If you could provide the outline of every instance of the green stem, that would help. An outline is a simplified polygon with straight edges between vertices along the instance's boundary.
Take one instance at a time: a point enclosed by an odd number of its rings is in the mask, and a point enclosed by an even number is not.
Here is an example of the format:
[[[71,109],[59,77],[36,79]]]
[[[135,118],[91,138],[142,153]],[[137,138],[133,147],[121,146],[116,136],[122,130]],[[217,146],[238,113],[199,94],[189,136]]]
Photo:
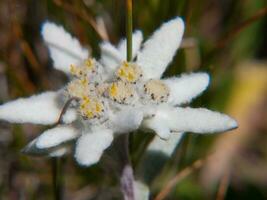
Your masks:
[[[133,27],[132,29],[133,24],[132,7],[132,0],[126,0],[127,13],[126,20],[126,29],[127,45],[127,61],[131,61],[132,59],[132,35]]]
[[[62,159],[57,157],[53,157],[52,159],[51,157],[52,173],[52,179],[53,185],[54,199],[57,200],[62,200],[63,198],[63,174],[62,163]]]
[[[123,163],[122,170],[120,179],[121,189],[122,192],[124,197],[124,200],[135,200],[134,191],[134,179],[133,170],[130,157],[129,148],[130,137],[130,133],[124,135],[122,139],[123,139],[123,159],[122,157]],[[127,12],[126,27],[127,48],[127,60],[128,62],[132,61],[132,10],[132,0],[126,0],[126,8]]]

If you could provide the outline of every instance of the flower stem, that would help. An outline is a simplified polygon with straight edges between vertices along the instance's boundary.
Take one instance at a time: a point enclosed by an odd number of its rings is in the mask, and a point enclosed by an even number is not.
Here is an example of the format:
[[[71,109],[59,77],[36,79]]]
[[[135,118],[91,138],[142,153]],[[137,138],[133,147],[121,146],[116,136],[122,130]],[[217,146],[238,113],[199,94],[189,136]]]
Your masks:
[[[62,163],[62,159],[58,157],[53,157],[52,159],[51,157],[52,173],[52,179],[53,185],[54,199],[57,200],[62,200],[63,198],[63,174]]]
[[[132,7],[132,0],[126,0],[127,15],[126,16],[126,30],[127,46],[127,61],[131,61],[132,59],[132,28],[133,24]]]
[[[123,164],[120,181],[121,186],[121,190],[123,194],[124,198],[124,200],[135,200],[134,195],[134,180],[133,169],[131,163],[129,151],[129,139],[130,134],[128,133],[122,136],[122,147],[123,149],[122,154],[123,152],[122,158]]]
[[[130,134],[128,133],[123,136],[123,147],[124,151],[123,152],[125,157],[124,157],[123,161],[124,161],[121,174],[120,182],[121,186],[121,190],[123,194],[124,198],[124,200],[135,200],[134,193],[134,181],[133,168],[132,168],[130,156],[129,151],[129,144]],[[127,60],[129,63],[132,59],[132,8],[132,0],[126,0],[126,8],[127,12],[126,17],[126,28],[127,48]]]

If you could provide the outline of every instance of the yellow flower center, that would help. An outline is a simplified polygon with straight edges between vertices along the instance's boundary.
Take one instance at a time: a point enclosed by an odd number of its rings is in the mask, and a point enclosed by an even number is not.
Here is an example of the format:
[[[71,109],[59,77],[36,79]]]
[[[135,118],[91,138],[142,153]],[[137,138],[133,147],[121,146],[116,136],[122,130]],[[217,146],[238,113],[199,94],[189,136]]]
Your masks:
[[[111,83],[108,89],[108,97],[116,102],[126,104],[130,103],[130,102],[134,96],[135,95],[135,91],[133,86],[129,83],[121,81],[119,81]]]
[[[70,64],[70,73],[74,76],[79,77],[77,78],[82,78],[89,75],[90,74],[95,72],[96,68],[95,60],[94,60],[90,58],[88,60],[87,58],[81,66],[77,66],[72,64],[71,66]]]
[[[163,81],[159,80],[152,79],[148,81],[144,84],[144,92],[148,98],[149,98],[155,102],[158,103],[162,103],[167,101],[169,96],[169,94],[170,92],[168,87]]]
[[[116,76],[123,81],[131,83],[135,83],[139,80],[142,75],[142,71],[140,67],[134,63],[124,62],[123,62],[121,66],[119,68],[116,73]]]
[[[67,89],[68,94],[72,97],[78,98],[80,99],[90,94],[90,88],[89,81],[86,79],[74,79],[68,84]]]
[[[86,59],[84,62],[85,66],[89,69],[93,69],[95,65],[95,61],[93,59],[89,58],[90,59]]]
[[[80,103],[80,107],[79,109],[81,114],[85,119],[89,119],[100,118],[104,113],[104,106],[103,102],[102,102],[98,99],[94,97],[84,96],[81,101]]]

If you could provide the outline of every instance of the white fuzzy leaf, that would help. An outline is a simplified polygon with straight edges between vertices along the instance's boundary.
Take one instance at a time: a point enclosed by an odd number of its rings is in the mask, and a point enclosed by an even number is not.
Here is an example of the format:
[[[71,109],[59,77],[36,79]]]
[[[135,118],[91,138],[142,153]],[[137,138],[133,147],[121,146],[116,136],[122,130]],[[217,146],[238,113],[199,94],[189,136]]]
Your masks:
[[[36,147],[42,149],[47,148],[51,148],[66,142],[74,139],[78,137],[79,135],[79,130],[76,128],[70,125],[61,125],[54,128],[47,130],[38,137],[36,143]]]
[[[183,134],[184,133],[180,133],[174,132],[175,133],[171,133],[170,138],[169,136],[168,140],[164,140],[159,137],[155,136],[151,142],[150,143],[148,147],[148,151],[153,151],[160,152],[169,157],[172,154],[176,147],[180,142],[182,138]]]
[[[138,53],[137,58],[137,62],[142,68],[144,74],[144,78],[148,79],[153,78],[160,78],[165,70],[167,66],[172,60],[174,55],[175,55],[176,51],[180,45],[184,31],[184,21],[178,17],[165,23],[157,30],[154,33],[144,44],[144,48]]]
[[[164,83],[169,87],[170,91],[170,95],[167,103],[171,103],[173,105],[177,105],[185,103],[189,103],[193,98],[199,95],[206,89],[209,84],[209,75],[206,73],[194,73],[190,74],[185,74],[180,77],[169,78],[164,80]]]
[[[113,140],[113,134],[111,130],[107,129],[102,129],[104,130],[97,130],[92,133],[86,133],[79,138],[76,145],[75,157],[78,163],[83,166],[89,166],[94,164],[98,162],[103,153],[104,150],[110,146]]]
[[[137,30],[133,33],[132,38],[132,58],[136,58],[135,57],[141,46],[143,40],[143,36],[141,31]],[[122,58],[125,60],[127,60],[127,41],[126,39],[122,39],[119,43],[118,45],[118,49]]]
[[[68,74],[70,71],[70,65],[73,64],[78,64],[89,56],[88,50],[82,47],[78,40],[70,35],[63,27],[55,24],[51,22],[45,22],[42,27],[42,29],[41,33],[44,40],[49,49],[50,54],[53,61],[53,64],[55,68],[64,72]]]
[[[61,94],[60,92],[46,92],[41,94],[32,96],[28,98],[21,98],[7,103],[0,106],[0,119],[15,123],[24,123],[45,124],[51,124],[56,123],[60,115],[63,104],[59,99]],[[64,118],[68,123],[76,119],[76,113],[72,110],[68,110]]]
[[[122,63],[123,59],[123,58],[120,53],[111,43],[107,42],[102,42],[100,45],[101,53],[101,57],[100,61],[104,66],[106,70],[114,72],[113,71]]]
[[[118,112],[113,116],[111,118],[111,124],[112,130],[116,133],[128,133],[130,132],[138,129],[141,123],[143,118],[143,114],[140,110],[131,108],[127,109],[123,109],[122,111]]]
[[[155,123],[154,121],[159,122],[173,131],[180,132],[208,133],[221,132],[225,131],[230,130],[237,127],[237,122],[233,119],[226,115],[221,113],[215,112],[202,108],[195,109],[187,107],[188,108],[175,108],[167,106],[160,106],[157,111],[154,118],[147,120],[144,124],[148,126]]]

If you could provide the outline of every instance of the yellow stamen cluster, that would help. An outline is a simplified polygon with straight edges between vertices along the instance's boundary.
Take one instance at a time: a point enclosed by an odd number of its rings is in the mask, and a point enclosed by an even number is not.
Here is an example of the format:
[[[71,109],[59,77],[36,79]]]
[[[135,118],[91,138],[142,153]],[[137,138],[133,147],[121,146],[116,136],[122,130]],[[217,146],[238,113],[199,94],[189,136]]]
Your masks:
[[[130,100],[134,97],[135,93],[135,90],[132,84],[126,82],[120,81],[115,82],[111,83],[108,89],[108,94],[109,98],[110,98],[114,101],[122,104],[126,104],[130,103]]]
[[[99,72],[98,66],[95,60],[91,59],[86,59],[82,65],[78,67],[72,64],[70,71],[76,78],[68,84],[67,89],[69,96],[77,99],[76,104],[73,106],[78,106],[78,110],[81,115],[84,119],[103,119],[104,114],[106,111],[106,105],[103,100],[103,98],[107,97],[111,100],[120,104],[132,104],[137,97],[137,93],[141,92],[135,84],[142,76],[142,70],[137,64],[128,62],[123,62],[122,64],[116,72],[116,76],[118,79],[110,83],[106,82],[99,82],[98,79],[102,81],[101,76],[97,77]],[[159,80],[148,80],[143,86],[143,94],[156,103],[165,102],[168,100],[169,93],[169,89],[165,83]]]
[[[136,64],[135,63],[123,62],[121,66],[119,68],[116,73],[116,76],[123,81],[131,83],[136,83],[142,76],[142,71],[140,67]]]
[[[98,99],[94,97],[85,96],[81,101],[80,104],[80,112],[82,116],[86,119],[90,119],[101,118],[104,112],[104,103],[102,102]]]
[[[80,66],[72,65],[70,66],[70,70],[71,74],[79,78],[85,77],[92,73],[94,73],[96,71],[95,60],[91,59],[86,59],[82,65]]]
[[[72,64],[70,67],[70,71],[72,75],[79,77],[81,77],[83,75],[83,71],[81,67],[78,67]]]
[[[95,67],[95,60],[91,59],[86,59],[84,62],[85,67],[90,70],[93,70]]]
[[[84,97],[84,96],[88,96],[90,94],[90,90],[89,81],[85,78],[83,79],[75,79],[68,84],[67,89],[68,94],[72,97],[74,97],[80,99]]]
[[[143,87],[144,87],[144,92],[149,98],[157,103],[163,102],[162,103],[167,101],[169,96],[169,94],[170,92],[168,87],[163,81],[159,80],[152,79],[145,83]]]
[[[86,59],[82,65],[78,67],[74,65],[71,65],[70,70],[71,74],[75,76],[76,78],[68,84],[67,89],[69,95],[76,98],[78,103],[78,109],[81,115],[84,119],[98,119],[102,117],[105,111],[105,109],[104,102],[102,102],[101,97],[103,94],[103,89],[102,87],[101,89],[99,84],[98,86],[94,79],[95,74],[96,70],[96,64],[95,60],[91,59]]]

